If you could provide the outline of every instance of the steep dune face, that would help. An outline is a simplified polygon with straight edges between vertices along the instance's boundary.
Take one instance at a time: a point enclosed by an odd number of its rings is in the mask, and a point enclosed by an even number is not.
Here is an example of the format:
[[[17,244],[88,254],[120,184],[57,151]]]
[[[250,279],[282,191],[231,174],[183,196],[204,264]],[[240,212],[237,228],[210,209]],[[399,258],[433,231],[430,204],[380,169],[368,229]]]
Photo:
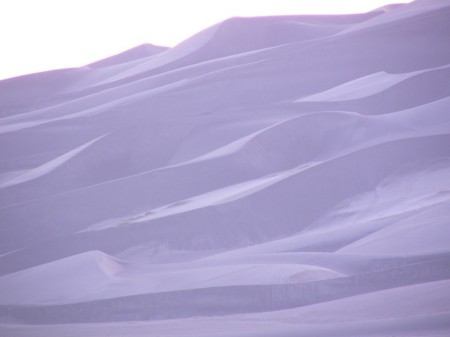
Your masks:
[[[66,69],[0,81],[0,323],[1,336],[123,336],[200,336],[297,336],[303,334],[317,336],[444,336],[449,334],[448,284],[450,265],[450,85],[450,7],[447,1],[424,0],[358,15],[234,18],[213,26],[171,49],[144,45],[79,69]]]

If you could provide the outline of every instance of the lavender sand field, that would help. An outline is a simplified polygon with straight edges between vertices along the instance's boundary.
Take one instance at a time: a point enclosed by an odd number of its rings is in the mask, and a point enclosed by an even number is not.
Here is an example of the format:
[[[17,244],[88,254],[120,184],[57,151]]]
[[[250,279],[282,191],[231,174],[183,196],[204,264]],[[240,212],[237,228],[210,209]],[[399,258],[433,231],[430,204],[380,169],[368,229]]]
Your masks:
[[[385,7],[365,14],[330,16],[296,16],[233,18],[206,29],[173,48],[145,45],[80,68],[54,70],[0,81],[0,337],[300,337],[387,337],[450,336],[450,2],[446,0],[417,0],[409,4]]]

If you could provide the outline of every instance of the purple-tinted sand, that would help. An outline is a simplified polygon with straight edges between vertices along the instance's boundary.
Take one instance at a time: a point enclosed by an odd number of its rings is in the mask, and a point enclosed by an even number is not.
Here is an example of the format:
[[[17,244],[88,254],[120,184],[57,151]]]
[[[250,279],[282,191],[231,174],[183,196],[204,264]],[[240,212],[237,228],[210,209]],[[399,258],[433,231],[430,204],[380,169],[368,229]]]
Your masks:
[[[81,68],[63,69],[0,81],[0,337],[200,337],[364,337],[450,336],[450,2],[446,0],[417,0],[408,5],[390,6],[365,14],[333,16],[304,16],[233,18],[204,30],[174,48],[145,45]]]

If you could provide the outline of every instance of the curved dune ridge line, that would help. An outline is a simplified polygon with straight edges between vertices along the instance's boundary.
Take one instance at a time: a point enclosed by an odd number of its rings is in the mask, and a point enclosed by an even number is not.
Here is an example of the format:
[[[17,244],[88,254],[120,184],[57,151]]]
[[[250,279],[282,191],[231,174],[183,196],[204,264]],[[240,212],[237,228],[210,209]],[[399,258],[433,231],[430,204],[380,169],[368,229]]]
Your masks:
[[[144,44],[131,49],[108,58],[103,60],[98,61],[88,65],[90,67],[106,67],[123,63],[127,63],[157,54],[164,51],[169,48],[148,44]]]
[[[218,205],[240,199],[257,192],[275,183],[314,165],[313,163],[307,165],[303,165],[297,168],[283,172],[276,173],[270,176],[230,186],[190,198],[183,200],[148,211],[144,214],[135,216],[127,221],[127,223],[141,222],[168,216],[214,205]],[[96,225],[88,230],[95,230],[107,228],[104,223],[99,226]]]
[[[18,291],[14,292],[3,292],[2,303],[57,303],[62,300],[65,301],[76,301],[81,295],[95,291],[99,285],[105,285],[110,283],[110,279],[121,273],[126,265],[117,259],[99,251],[90,251],[47,264],[40,265],[22,272],[10,274],[4,277],[0,282],[0,288],[6,290],[12,287]],[[34,284],[40,284],[40,291],[38,294],[34,289]]]
[[[372,74],[359,79],[354,80],[326,91],[299,99],[297,102],[332,101],[341,101],[358,99],[379,93],[407,79],[431,70],[442,69],[450,67],[447,64],[446,66],[430,69],[423,70],[402,74],[392,74],[381,72]]]
[[[450,86],[448,82],[450,58],[450,3],[438,0],[417,0],[409,4],[391,5],[368,13],[352,15],[233,18],[210,27],[173,48],[143,45],[78,69],[64,69],[0,81],[0,336],[14,337],[109,336],[204,336],[263,337],[311,336],[334,337],[449,336],[450,225]]]
[[[60,166],[66,163],[74,157],[93,144],[105,136],[105,135],[99,137],[80,146],[54,159],[26,172],[21,173],[17,176],[2,182],[0,182],[0,188],[4,188],[19,184],[21,184],[31,180],[36,179],[55,170]]]

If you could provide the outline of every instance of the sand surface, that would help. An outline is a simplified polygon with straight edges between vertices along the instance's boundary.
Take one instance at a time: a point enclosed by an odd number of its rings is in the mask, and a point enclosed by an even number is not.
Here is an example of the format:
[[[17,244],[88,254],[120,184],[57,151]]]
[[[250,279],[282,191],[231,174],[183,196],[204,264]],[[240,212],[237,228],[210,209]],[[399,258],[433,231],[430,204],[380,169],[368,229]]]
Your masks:
[[[201,32],[173,48],[144,45],[78,69],[63,69],[0,81],[0,337],[127,337],[150,336],[266,337],[311,336],[335,337],[450,336],[450,2],[435,0],[416,0],[410,4],[386,7],[366,14],[335,16],[299,16],[229,19]]]

